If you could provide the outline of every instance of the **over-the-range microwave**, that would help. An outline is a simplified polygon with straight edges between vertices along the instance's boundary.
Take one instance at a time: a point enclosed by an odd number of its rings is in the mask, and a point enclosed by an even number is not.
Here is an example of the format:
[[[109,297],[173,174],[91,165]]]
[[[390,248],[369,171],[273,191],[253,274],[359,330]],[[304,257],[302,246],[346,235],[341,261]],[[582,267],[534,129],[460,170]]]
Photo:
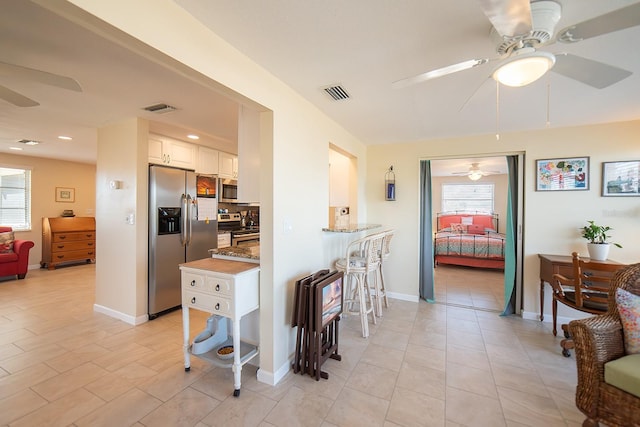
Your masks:
[[[235,179],[222,178],[218,180],[219,182],[219,202],[233,203],[237,203],[237,180]]]

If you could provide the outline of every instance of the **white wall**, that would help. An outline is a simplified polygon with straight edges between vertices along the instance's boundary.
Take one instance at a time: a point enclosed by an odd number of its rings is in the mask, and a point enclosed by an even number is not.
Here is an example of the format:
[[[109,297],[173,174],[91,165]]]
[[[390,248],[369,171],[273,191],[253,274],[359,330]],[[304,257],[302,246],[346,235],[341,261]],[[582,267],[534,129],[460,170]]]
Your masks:
[[[289,370],[289,358],[294,349],[295,341],[290,325],[293,285],[296,279],[327,266],[324,261],[327,242],[321,229],[327,224],[328,188],[328,148],[331,143],[356,156],[358,163],[358,182],[366,183],[366,149],[363,144],[267,72],[253,63],[210,31],[170,0],[153,0],[96,2],[92,0],[72,0],[76,5],[222,84],[220,89],[233,96],[229,88],[241,95],[240,102],[247,98],[273,112],[272,138],[261,138],[260,202],[261,206],[261,263],[265,264],[261,269],[261,359],[260,380],[274,383]],[[86,23],[88,19],[71,7],[62,5],[62,12]],[[357,210],[359,222],[366,218],[366,206],[361,202]],[[358,190],[358,200],[363,202],[366,186],[362,185]],[[108,31],[98,22],[92,22],[104,31]]]
[[[635,121],[569,128],[544,130],[501,135],[499,142],[491,135],[394,145],[378,145],[369,147],[367,206],[369,222],[381,222],[392,226],[398,230],[393,242],[394,250],[399,256],[391,256],[385,267],[390,277],[388,288],[393,292],[418,296],[419,190],[419,161],[425,159],[451,156],[470,157],[482,154],[525,152],[524,238],[524,315],[535,319],[539,311],[539,268],[538,253],[569,255],[574,250],[586,255],[586,241],[580,237],[579,229],[590,219],[613,227],[612,236],[624,249],[611,248],[610,258],[625,263],[640,262],[640,247],[637,243],[640,238],[640,197],[601,197],[601,179],[602,161],[640,160],[640,147],[637,137],[640,133],[640,121]],[[590,156],[590,191],[535,192],[535,160],[562,157]],[[393,162],[396,178],[397,194],[395,202],[386,202],[378,189],[383,185],[384,170]],[[578,317],[582,314],[560,306],[559,316]],[[550,314],[550,288],[546,286],[545,313]],[[544,320],[550,320],[551,316],[547,315]]]
[[[133,324],[141,323],[147,319],[147,260],[148,174],[147,170],[148,158],[148,121],[134,118],[105,126],[98,130],[98,158],[96,172],[96,229],[97,238],[96,293],[95,309]],[[112,180],[122,181],[122,189],[111,189],[108,183]],[[134,213],[135,225],[127,224],[126,216]]]

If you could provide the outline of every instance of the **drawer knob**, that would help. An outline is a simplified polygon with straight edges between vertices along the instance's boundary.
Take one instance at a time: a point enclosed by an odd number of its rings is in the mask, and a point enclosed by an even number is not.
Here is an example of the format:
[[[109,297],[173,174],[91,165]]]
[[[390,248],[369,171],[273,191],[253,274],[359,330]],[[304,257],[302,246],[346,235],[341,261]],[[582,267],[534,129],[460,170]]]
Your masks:
[[[192,297],[191,302],[193,304],[195,304],[196,300],[196,298],[194,297]]]
[[[193,288],[196,284],[196,281],[194,280],[191,281],[191,285]]]
[[[218,310],[220,309],[220,303],[216,303],[215,309]]]
[[[215,289],[216,291],[220,291],[220,286],[221,285],[217,284]]]

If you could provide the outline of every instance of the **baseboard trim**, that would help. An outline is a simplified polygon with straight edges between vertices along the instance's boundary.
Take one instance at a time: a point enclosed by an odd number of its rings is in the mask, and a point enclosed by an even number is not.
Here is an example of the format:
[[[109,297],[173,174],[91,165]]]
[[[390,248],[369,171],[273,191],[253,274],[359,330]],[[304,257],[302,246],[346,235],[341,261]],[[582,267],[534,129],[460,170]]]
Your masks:
[[[94,304],[94,311],[122,321],[135,326],[139,325],[148,321],[148,314],[136,317],[125,314],[104,306],[96,304]]]
[[[291,368],[291,360],[287,360],[275,373],[269,372],[261,368],[257,372],[257,379],[261,382],[269,385],[274,386],[280,382],[287,374]]]
[[[540,321],[540,312],[534,312],[522,311],[522,318],[526,320],[533,320]],[[558,330],[560,327],[560,325],[569,323],[570,321],[575,320],[582,317],[574,317],[558,316],[557,319]],[[545,313],[543,323],[553,323],[553,316],[549,313]],[[583,317],[589,317],[588,315]]]
[[[413,302],[419,302],[419,297],[414,295],[405,294],[393,292],[388,292],[387,290],[387,296],[390,298],[406,301]]]

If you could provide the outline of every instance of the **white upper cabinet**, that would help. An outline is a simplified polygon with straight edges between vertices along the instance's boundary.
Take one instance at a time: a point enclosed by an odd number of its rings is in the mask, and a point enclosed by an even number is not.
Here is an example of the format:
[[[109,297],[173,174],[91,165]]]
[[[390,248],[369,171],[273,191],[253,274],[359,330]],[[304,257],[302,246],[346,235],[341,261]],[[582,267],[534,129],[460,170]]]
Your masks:
[[[184,142],[157,135],[150,135],[149,140],[149,163],[160,164],[174,167],[196,170],[197,146]]]
[[[260,112],[241,106],[239,111],[238,128],[238,157],[239,161],[238,170],[238,201],[248,203],[256,203],[260,201]]]
[[[219,172],[219,151],[206,147],[200,146],[198,148],[198,167],[196,168],[196,172],[202,174],[213,175],[217,175]]]
[[[221,151],[219,154],[219,168],[218,173],[219,177],[224,178],[238,179],[238,157],[235,155]]]

